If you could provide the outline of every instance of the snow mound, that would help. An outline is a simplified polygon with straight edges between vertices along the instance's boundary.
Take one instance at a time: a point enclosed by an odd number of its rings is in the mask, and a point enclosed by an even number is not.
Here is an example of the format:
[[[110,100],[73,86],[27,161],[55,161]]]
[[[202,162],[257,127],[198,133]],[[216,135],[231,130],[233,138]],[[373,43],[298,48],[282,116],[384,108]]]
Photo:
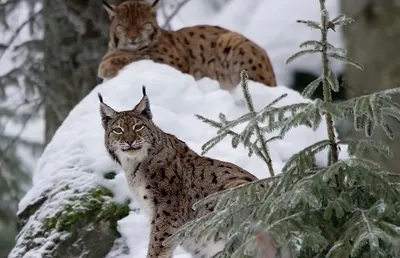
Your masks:
[[[141,258],[146,257],[149,229],[148,222],[135,200],[131,198],[124,175],[119,167],[109,158],[104,145],[104,133],[101,123],[97,93],[101,93],[105,102],[118,111],[132,109],[142,96],[141,87],[145,84],[150,101],[155,123],[165,131],[176,135],[200,154],[202,144],[215,135],[216,130],[196,119],[195,114],[199,114],[216,120],[220,112],[225,113],[228,119],[233,119],[247,112],[246,107],[237,105],[229,93],[220,89],[217,82],[207,78],[196,82],[192,76],[182,73],[171,67],[149,61],[139,61],[125,67],[118,76],[99,85],[73,109],[56,133],[39,160],[33,175],[33,187],[20,202],[18,210],[23,211],[29,205],[36,202],[47,192],[57,193],[53,189],[67,184],[69,189],[60,189],[60,194],[51,195],[52,205],[38,211],[39,215],[27,222],[30,230],[39,230],[41,223],[40,219],[54,213],[73,192],[85,192],[100,184],[113,191],[115,200],[119,202],[131,199],[129,206],[131,210],[129,215],[118,222],[118,230],[123,236],[115,242],[115,246],[106,257]],[[289,132],[283,140],[271,143],[270,148],[274,168],[279,172],[290,156],[305,147],[326,138],[326,128],[324,124],[316,131],[303,127],[299,127]],[[225,139],[206,155],[208,156],[232,162],[248,170],[259,178],[265,178],[268,174],[265,164],[255,156],[248,157],[246,150],[240,147],[232,149],[230,139]],[[283,86],[270,88],[258,83],[250,82],[250,89],[256,109],[260,110],[271,101],[285,93],[289,95],[278,104],[280,105],[307,101],[300,94]],[[118,173],[113,180],[104,180],[104,174],[114,170]],[[190,258],[182,249],[178,247],[174,257]],[[326,163],[326,153],[321,153],[317,158],[317,163],[321,165]],[[27,257],[42,257],[37,253]],[[126,246],[129,246],[130,253],[126,255]]]

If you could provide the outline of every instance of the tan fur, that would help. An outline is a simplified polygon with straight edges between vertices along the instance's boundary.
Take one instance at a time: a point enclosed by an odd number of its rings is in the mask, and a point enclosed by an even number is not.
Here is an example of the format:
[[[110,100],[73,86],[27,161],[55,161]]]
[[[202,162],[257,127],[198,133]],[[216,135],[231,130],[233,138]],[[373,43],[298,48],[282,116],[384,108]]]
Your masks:
[[[258,258],[293,258],[293,256],[290,249],[288,245],[286,245],[282,247],[278,247],[276,242],[271,238],[270,234],[263,230],[262,228],[257,227],[255,228],[256,236],[256,241],[261,247],[261,256]]]
[[[201,156],[192,150],[182,141],[173,135],[164,132],[153,123],[148,98],[143,90],[144,95],[141,101],[132,110],[117,112],[104,103],[100,95],[100,108],[105,134],[105,145],[111,157],[123,167],[130,188],[150,219],[151,231],[147,258],[171,258],[177,243],[166,246],[162,246],[162,242],[178,230],[182,225],[191,220],[212,211],[215,204],[208,204],[196,210],[192,210],[192,205],[197,201],[213,193],[256,180],[257,178],[248,172],[231,163]],[[202,258],[209,257],[222,249],[224,245],[224,237],[221,233],[211,242],[201,240],[198,242],[190,239],[182,243],[182,247],[192,254],[196,258]]]
[[[146,59],[150,59],[156,62],[169,65],[185,73],[191,74],[196,80],[206,77],[218,80],[223,89],[228,90],[235,88],[240,81],[240,71],[244,69],[248,71],[249,79],[271,86],[276,86],[276,81],[272,65],[266,52],[259,46],[242,35],[217,26],[202,25],[184,28],[177,31],[165,31],[160,28],[156,20],[156,8],[139,1],[126,1],[117,7],[113,6],[105,7],[111,19],[109,46],[108,51],[103,58],[98,70],[98,76],[102,78],[113,78],[119,70],[131,62]]]

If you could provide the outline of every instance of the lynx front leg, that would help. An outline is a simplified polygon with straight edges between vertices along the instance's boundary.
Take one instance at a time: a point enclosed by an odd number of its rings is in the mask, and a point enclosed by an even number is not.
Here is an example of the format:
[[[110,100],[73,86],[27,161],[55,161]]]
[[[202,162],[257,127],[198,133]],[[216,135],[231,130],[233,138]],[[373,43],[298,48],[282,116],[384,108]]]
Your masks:
[[[167,238],[173,234],[174,228],[164,219],[160,219],[152,222],[148,251],[147,258],[171,258],[174,250],[178,244],[172,244],[164,246],[163,243]]]
[[[132,53],[126,52],[124,51],[114,50],[110,52],[109,52],[103,57],[102,61],[99,66],[98,71],[98,77],[99,77],[103,79],[107,79],[112,78],[116,76],[119,70],[120,70],[125,66],[133,61],[134,61],[134,57]]]

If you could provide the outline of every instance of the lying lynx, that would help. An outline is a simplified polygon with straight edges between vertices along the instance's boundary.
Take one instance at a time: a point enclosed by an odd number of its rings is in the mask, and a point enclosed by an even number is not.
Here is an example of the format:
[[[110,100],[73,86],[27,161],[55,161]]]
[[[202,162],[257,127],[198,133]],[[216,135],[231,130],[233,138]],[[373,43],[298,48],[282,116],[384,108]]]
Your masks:
[[[163,241],[173,234],[184,224],[189,221],[212,211],[214,206],[207,204],[195,211],[191,207],[197,201],[213,193],[256,180],[257,178],[248,172],[233,164],[198,155],[183,142],[173,135],[166,133],[156,126],[152,120],[149,100],[143,86],[143,96],[141,100],[132,110],[117,112],[103,102],[103,98],[99,95],[102,124],[105,130],[105,144],[111,158],[123,167],[130,189],[135,195],[141,206],[149,217],[151,228],[147,258],[171,258],[172,254],[178,243],[163,246]],[[180,245],[196,258],[203,258],[210,257],[224,248],[225,238],[222,234],[211,241],[196,241],[192,239],[186,240]]]
[[[99,78],[110,78],[116,76],[117,72],[126,65],[136,60],[150,59],[156,62],[169,65],[185,73],[192,75],[197,80],[207,76],[220,82],[221,89],[230,90],[235,88],[240,80],[240,71],[247,70],[250,79],[271,86],[276,86],[276,81],[272,65],[266,52],[259,46],[242,35],[216,26],[203,25],[184,28],[177,31],[167,31],[160,28],[156,19],[156,8],[158,0],[152,5],[139,1],[125,1],[117,7],[103,2],[111,21],[108,50],[99,66],[98,73]]]

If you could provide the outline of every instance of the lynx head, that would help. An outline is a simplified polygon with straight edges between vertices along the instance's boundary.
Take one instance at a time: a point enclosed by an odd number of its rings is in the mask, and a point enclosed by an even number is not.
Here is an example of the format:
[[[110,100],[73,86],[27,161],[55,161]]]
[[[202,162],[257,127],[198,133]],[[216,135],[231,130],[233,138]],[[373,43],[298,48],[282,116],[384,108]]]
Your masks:
[[[109,45],[111,47],[123,50],[130,50],[136,51],[144,49],[148,47],[153,43],[154,43],[160,33],[160,28],[157,23],[156,14],[157,4],[160,0],[154,0],[153,4],[149,4],[144,1],[130,0],[131,1],[126,1],[117,6],[109,4],[103,1],[103,7],[107,12],[111,21]]]
[[[112,158],[120,164],[122,160],[131,159],[142,159],[146,157],[150,149],[155,143],[157,139],[157,131],[156,127],[152,121],[152,113],[151,113],[149,100],[143,85],[143,96],[139,103],[131,110],[118,112],[103,102],[103,97],[99,94],[98,95],[100,103],[100,111],[103,127],[105,130],[105,144],[108,151]]]

